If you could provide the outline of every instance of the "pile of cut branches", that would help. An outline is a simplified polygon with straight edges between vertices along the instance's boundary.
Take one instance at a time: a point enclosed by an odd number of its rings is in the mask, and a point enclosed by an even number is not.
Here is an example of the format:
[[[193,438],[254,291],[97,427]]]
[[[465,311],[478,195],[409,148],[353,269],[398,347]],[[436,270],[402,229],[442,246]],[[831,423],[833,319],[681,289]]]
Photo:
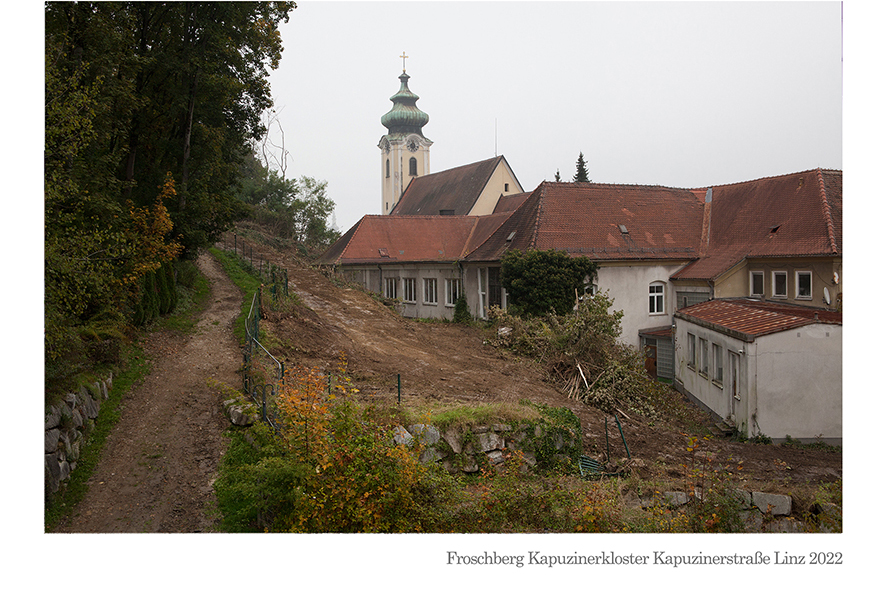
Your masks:
[[[605,292],[581,301],[573,312],[563,316],[552,315],[525,318],[512,315],[497,308],[490,312],[496,332],[493,342],[496,346],[509,349],[520,355],[535,359],[544,366],[550,377],[561,385],[570,398],[584,402],[608,413],[631,411],[650,418],[657,418],[656,401],[668,388],[649,378],[645,371],[641,354],[636,350],[617,341],[620,331],[621,311],[610,312],[612,301]]]

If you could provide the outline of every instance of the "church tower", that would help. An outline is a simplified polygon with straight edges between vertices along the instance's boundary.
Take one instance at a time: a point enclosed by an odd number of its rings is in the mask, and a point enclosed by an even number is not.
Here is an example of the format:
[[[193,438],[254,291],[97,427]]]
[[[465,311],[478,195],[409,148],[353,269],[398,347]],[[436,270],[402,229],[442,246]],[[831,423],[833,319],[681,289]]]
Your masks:
[[[381,118],[381,123],[388,129],[388,133],[381,137],[378,146],[381,151],[382,197],[381,212],[385,215],[389,214],[412,179],[430,173],[429,152],[432,141],[423,136],[422,127],[429,122],[429,116],[415,105],[419,97],[408,89],[409,76],[406,72],[405,65],[406,54],[400,56],[404,61],[403,73],[399,77],[401,84],[399,91],[389,99],[394,103],[392,109]]]

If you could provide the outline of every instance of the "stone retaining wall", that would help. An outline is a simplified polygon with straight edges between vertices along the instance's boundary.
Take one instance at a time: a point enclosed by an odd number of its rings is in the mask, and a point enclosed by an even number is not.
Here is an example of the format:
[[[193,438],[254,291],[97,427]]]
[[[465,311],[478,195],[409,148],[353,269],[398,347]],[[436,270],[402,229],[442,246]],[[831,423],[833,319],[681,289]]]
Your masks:
[[[69,393],[62,402],[46,407],[44,424],[45,436],[44,458],[45,494],[46,499],[58,492],[76,466],[87,438],[95,427],[95,421],[102,403],[108,399],[113,377],[86,386],[82,386],[76,393]]]
[[[561,461],[577,461],[581,448],[580,434],[565,427],[541,421],[536,423],[507,424],[501,423],[462,428],[458,430],[451,428],[442,433],[436,427],[420,423],[408,427],[396,426],[394,438],[395,442],[408,445],[416,440],[424,446],[420,459],[424,462],[440,462],[449,473],[475,473],[488,464],[493,467],[504,463],[509,452],[520,450],[524,464],[528,466],[549,466]]]

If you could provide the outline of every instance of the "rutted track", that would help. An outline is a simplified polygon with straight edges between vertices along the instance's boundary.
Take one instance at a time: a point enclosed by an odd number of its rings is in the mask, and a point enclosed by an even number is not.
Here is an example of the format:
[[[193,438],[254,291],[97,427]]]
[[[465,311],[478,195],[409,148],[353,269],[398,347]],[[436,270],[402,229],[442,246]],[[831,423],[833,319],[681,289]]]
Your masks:
[[[55,531],[81,533],[140,532],[186,533],[211,531],[214,494],[212,485],[220,458],[227,444],[223,432],[229,424],[222,413],[216,393],[206,384],[209,377],[236,387],[239,381],[237,370],[242,362],[240,351],[231,331],[233,321],[241,309],[242,295],[211,256],[202,255],[197,264],[211,282],[210,306],[201,315],[195,331],[185,336],[165,331],[154,332],[146,341],[145,353],[152,360],[153,370],[145,380],[124,396],[120,421],[108,438],[101,458],[88,484],[88,492],[71,515]]]

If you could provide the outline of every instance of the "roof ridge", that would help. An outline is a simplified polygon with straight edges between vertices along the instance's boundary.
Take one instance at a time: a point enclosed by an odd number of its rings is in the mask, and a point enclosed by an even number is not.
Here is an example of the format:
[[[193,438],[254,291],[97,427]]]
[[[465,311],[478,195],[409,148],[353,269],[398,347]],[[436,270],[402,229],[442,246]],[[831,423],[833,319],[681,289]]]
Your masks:
[[[817,171],[819,182],[820,195],[825,218],[825,222],[827,227],[829,241],[832,252],[837,253],[836,239],[832,213],[825,186],[824,179],[821,167]]]
[[[766,180],[783,178],[806,173],[818,173],[824,170],[820,167],[816,168],[777,175],[764,176],[725,184],[720,184],[708,185],[693,189],[705,189],[709,187],[727,187]],[[835,172],[843,172],[839,169],[823,169],[825,170]]]

